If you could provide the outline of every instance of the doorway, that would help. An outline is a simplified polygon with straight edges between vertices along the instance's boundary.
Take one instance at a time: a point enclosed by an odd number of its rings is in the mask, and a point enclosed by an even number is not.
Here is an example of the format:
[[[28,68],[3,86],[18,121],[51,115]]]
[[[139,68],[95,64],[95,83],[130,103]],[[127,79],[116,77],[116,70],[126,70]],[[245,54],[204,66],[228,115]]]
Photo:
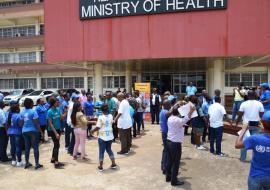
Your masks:
[[[161,92],[159,93],[164,94],[164,92],[169,91],[172,93],[172,75],[160,75],[160,90]]]

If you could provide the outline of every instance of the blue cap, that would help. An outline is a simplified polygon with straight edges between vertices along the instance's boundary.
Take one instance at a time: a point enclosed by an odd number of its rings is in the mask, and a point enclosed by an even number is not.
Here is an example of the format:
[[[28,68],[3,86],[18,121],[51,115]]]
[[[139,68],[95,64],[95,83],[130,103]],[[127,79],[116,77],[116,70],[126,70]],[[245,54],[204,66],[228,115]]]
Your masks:
[[[71,97],[72,101],[74,99],[80,98],[79,97],[77,94],[73,93]]]
[[[168,98],[169,101],[171,101],[176,98],[172,95],[171,94]]]
[[[13,100],[9,102],[9,104],[10,106],[18,104],[18,101]]]
[[[266,111],[263,116],[262,119],[263,120],[269,122],[270,122],[270,111]]]
[[[260,86],[265,88],[269,88],[269,84],[265,82],[266,83],[261,83]]]

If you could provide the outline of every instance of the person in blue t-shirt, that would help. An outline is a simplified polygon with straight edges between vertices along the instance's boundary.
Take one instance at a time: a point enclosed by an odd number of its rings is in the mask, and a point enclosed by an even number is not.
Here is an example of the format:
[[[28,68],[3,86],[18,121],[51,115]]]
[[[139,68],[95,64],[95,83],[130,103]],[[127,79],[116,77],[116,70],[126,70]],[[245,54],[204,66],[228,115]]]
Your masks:
[[[46,120],[47,114],[47,108],[45,107],[45,103],[43,99],[41,98],[37,100],[37,104],[36,109],[35,109],[38,115],[38,116],[40,127],[42,131],[42,138],[40,138],[40,141],[43,143],[45,143],[45,131],[47,127],[47,118]]]
[[[54,163],[55,168],[58,169],[62,168],[64,165],[63,163],[59,162],[58,158],[59,156],[60,141],[61,133],[61,119],[62,119],[67,116],[67,112],[66,110],[62,116],[59,107],[59,100],[55,99],[51,99],[50,102],[51,107],[50,108],[47,113],[48,125],[48,133],[51,138],[52,138],[54,145],[52,153],[51,163]]]
[[[7,125],[8,129],[7,132],[10,138],[11,151],[12,161],[12,166],[14,166],[21,167],[23,164],[21,159],[22,151],[22,128],[20,120],[20,111],[19,104],[15,104],[10,107],[10,111],[8,116]],[[17,156],[17,160],[16,158]]]
[[[34,150],[35,164],[35,169],[38,169],[43,167],[43,165],[39,164],[39,148],[40,132],[42,136],[42,131],[39,125],[38,116],[37,112],[31,108],[33,108],[33,100],[28,98],[26,98],[24,102],[24,106],[25,108],[21,113],[21,120],[23,128],[22,129],[23,137],[25,141],[25,161],[26,159],[25,169],[30,168],[32,165],[29,161],[30,150],[32,145]]]
[[[189,82],[189,84],[186,88],[186,93],[188,97],[189,97],[196,94],[197,90],[197,89],[192,82]]]
[[[250,170],[248,181],[248,189],[253,190],[263,190],[270,189],[270,111],[266,111],[268,112],[265,112],[262,118],[263,129],[261,133],[259,134],[253,135],[244,139],[244,135],[248,129],[248,125],[243,125],[243,129],[242,129],[241,133],[237,139],[234,147],[238,149],[243,148],[247,150],[252,149],[253,153]]]
[[[167,99],[166,98],[163,102],[163,108],[160,113],[159,115],[160,127],[161,132],[162,136],[163,146],[162,156],[161,163],[161,169],[164,175],[165,173],[166,175],[166,171],[168,159],[168,151],[167,142],[166,144],[167,138],[168,128],[167,121],[169,117],[172,113],[172,111],[170,111],[171,107],[171,101]]]
[[[100,108],[101,108],[101,107],[105,102],[104,103],[105,97],[103,95],[99,95],[99,101],[98,99],[95,103],[95,109],[97,110],[96,113],[96,114],[98,118],[101,114],[102,116],[102,112]]]
[[[88,117],[89,119],[93,119],[94,117],[94,107],[95,107],[92,96],[90,95],[92,94],[88,94],[87,96],[87,100],[85,103],[84,101],[83,110],[87,118]],[[88,124],[87,133],[87,138],[93,137],[92,136],[90,132],[92,128],[92,124]]]
[[[261,91],[260,100],[264,107],[265,112],[266,111],[270,111],[270,95],[269,84],[267,83],[263,83],[259,86],[261,87]]]

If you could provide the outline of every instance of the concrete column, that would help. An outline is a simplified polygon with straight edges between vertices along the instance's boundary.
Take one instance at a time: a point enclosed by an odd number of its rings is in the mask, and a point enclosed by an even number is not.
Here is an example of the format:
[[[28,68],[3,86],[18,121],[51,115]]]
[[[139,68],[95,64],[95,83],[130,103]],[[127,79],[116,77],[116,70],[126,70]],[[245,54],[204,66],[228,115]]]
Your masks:
[[[142,82],[142,63],[143,62],[139,61],[137,63],[136,61],[137,75],[137,82]]]
[[[41,77],[39,73],[38,73],[36,77],[36,81],[37,85],[36,84],[37,90],[41,90]]]
[[[39,18],[37,17],[35,21],[35,34],[38,35],[40,34],[40,27]]]
[[[84,88],[87,92],[88,88],[88,75],[87,70],[84,74]],[[84,68],[87,68],[88,66],[87,62],[84,62],[83,65]]]
[[[39,49],[36,49],[36,62],[39,63],[41,62],[41,53]]]
[[[207,83],[208,91],[210,95],[214,95],[214,90],[219,89],[221,90],[221,93],[222,101],[224,101],[224,85],[225,87],[224,80],[224,60],[222,59],[216,59],[214,60],[210,60],[208,64],[207,75]]]
[[[126,67],[125,76],[126,80],[125,83],[125,87],[127,92],[131,92],[132,90],[132,83],[131,85],[132,81],[132,77],[131,72],[132,71],[131,64],[130,62],[127,62],[125,63]]]
[[[103,85],[102,83],[103,79],[102,81],[103,74],[102,63],[98,62],[96,63],[94,63],[94,95],[97,99],[98,97],[98,95],[103,93]]]

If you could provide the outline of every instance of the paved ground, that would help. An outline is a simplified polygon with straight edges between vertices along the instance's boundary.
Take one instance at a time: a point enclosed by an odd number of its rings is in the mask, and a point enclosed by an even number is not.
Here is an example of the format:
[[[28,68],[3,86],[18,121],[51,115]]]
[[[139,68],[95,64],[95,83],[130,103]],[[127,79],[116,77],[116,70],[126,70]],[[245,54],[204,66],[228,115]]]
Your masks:
[[[100,173],[97,169],[98,146],[96,140],[91,140],[87,142],[87,152],[90,162],[75,161],[67,155],[62,145],[59,159],[67,164],[64,170],[55,170],[49,162],[52,148],[52,143],[41,145],[40,150],[40,156],[41,162],[45,168],[39,171],[11,167],[9,164],[4,165],[0,163],[0,178],[1,190],[21,190],[31,189],[44,190],[54,190],[63,189],[67,190],[82,189],[86,189],[97,190],[101,189],[110,190],[146,190],[159,189],[163,190],[176,189],[199,190],[229,190],[242,190],[247,189],[246,182],[249,169],[249,163],[242,163],[238,161],[239,151],[233,148],[235,137],[228,135],[224,135],[223,147],[223,151],[230,156],[226,158],[221,158],[209,154],[209,152],[196,150],[189,142],[190,136],[186,137],[183,149],[181,164],[181,173],[179,176],[185,181],[185,185],[181,187],[172,188],[169,183],[165,183],[165,177],[161,174],[160,167],[160,162],[162,146],[161,139],[158,126],[147,126],[143,136],[134,140],[131,154],[127,156],[116,156],[116,160],[119,168],[114,171],[109,169],[110,163],[106,156],[104,173]],[[113,150],[115,154],[119,149],[119,144],[113,144]],[[33,164],[33,156],[31,158]]]

